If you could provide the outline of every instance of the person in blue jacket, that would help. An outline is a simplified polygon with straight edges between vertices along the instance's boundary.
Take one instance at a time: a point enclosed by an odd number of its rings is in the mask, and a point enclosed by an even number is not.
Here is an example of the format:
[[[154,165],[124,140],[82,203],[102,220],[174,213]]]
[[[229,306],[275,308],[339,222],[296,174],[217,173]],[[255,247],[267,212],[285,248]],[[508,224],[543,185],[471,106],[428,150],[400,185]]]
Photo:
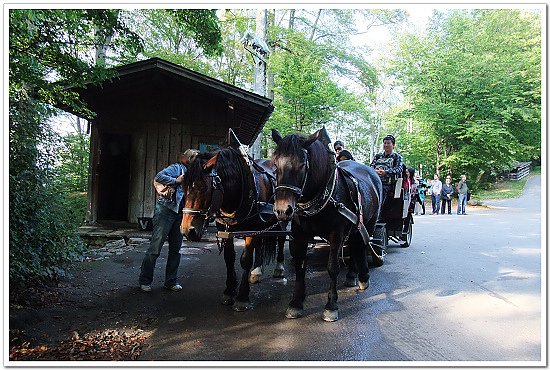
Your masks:
[[[155,177],[155,181],[175,188],[175,192],[171,197],[167,198],[159,196],[156,203],[153,219],[153,231],[150,245],[142,262],[139,280],[140,287],[142,291],[149,292],[152,290],[153,275],[156,263],[164,243],[167,238],[169,246],[165,275],[164,287],[169,290],[174,291],[181,291],[182,287],[178,280],[178,270],[180,262],[180,250],[183,239],[183,235],[180,230],[180,226],[182,218],[182,211],[184,203],[184,194],[181,185],[183,181],[186,170],[185,164],[189,158],[186,154],[189,150],[184,153],[179,153],[178,162],[170,165],[159,172]]]

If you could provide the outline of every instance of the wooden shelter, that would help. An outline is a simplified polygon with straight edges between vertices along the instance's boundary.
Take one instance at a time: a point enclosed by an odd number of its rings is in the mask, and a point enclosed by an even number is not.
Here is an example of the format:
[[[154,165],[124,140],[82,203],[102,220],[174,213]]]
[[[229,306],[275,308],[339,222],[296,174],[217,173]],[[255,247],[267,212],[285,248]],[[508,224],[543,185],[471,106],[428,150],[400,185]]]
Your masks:
[[[152,185],[152,181],[157,172],[177,160],[178,153],[190,148],[205,150],[217,147],[225,139],[229,128],[233,129],[243,144],[252,145],[273,110],[271,100],[158,58],[153,58],[116,68],[116,77],[99,85],[91,85],[84,89],[78,89],[80,96],[97,115],[91,122],[90,174],[88,193],[89,206],[87,219],[91,224],[100,221],[124,221],[137,224],[139,217],[153,217],[156,198]]]

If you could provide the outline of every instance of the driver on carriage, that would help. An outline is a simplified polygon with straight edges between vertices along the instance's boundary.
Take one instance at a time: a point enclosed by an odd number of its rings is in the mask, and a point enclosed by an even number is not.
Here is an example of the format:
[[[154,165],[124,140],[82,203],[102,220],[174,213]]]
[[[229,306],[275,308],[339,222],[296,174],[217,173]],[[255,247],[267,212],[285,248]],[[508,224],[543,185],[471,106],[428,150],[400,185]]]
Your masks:
[[[393,188],[399,177],[402,177],[404,167],[402,158],[400,154],[394,151],[395,143],[395,138],[391,135],[387,135],[383,140],[383,152],[376,154],[370,165],[373,169],[374,167],[382,182],[383,193],[382,196],[382,204],[384,204],[387,195]]]

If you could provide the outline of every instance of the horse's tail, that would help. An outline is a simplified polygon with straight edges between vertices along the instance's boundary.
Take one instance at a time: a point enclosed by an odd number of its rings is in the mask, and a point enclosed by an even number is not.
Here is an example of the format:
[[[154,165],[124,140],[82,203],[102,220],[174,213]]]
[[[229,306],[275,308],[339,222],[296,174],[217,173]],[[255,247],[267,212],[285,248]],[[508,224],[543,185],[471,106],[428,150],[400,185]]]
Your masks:
[[[261,258],[262,266],[267,265],[274,261],[277,253],[277,236],[261,236],[260,234],[259,238],[261,239],[259,244],[256,248],[255,252],[257,257]]]

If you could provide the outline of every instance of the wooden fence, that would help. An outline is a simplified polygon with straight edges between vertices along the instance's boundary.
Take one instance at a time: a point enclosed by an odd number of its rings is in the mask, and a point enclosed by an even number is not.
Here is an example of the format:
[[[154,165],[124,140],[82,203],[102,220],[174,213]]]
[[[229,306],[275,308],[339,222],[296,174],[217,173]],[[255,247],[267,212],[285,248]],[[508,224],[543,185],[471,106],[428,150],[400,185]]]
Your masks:
[[[511,180],[519,180],[529,175],[530,171],[531,162],[521,162],[513,169],[508,173],[507,178]]]

